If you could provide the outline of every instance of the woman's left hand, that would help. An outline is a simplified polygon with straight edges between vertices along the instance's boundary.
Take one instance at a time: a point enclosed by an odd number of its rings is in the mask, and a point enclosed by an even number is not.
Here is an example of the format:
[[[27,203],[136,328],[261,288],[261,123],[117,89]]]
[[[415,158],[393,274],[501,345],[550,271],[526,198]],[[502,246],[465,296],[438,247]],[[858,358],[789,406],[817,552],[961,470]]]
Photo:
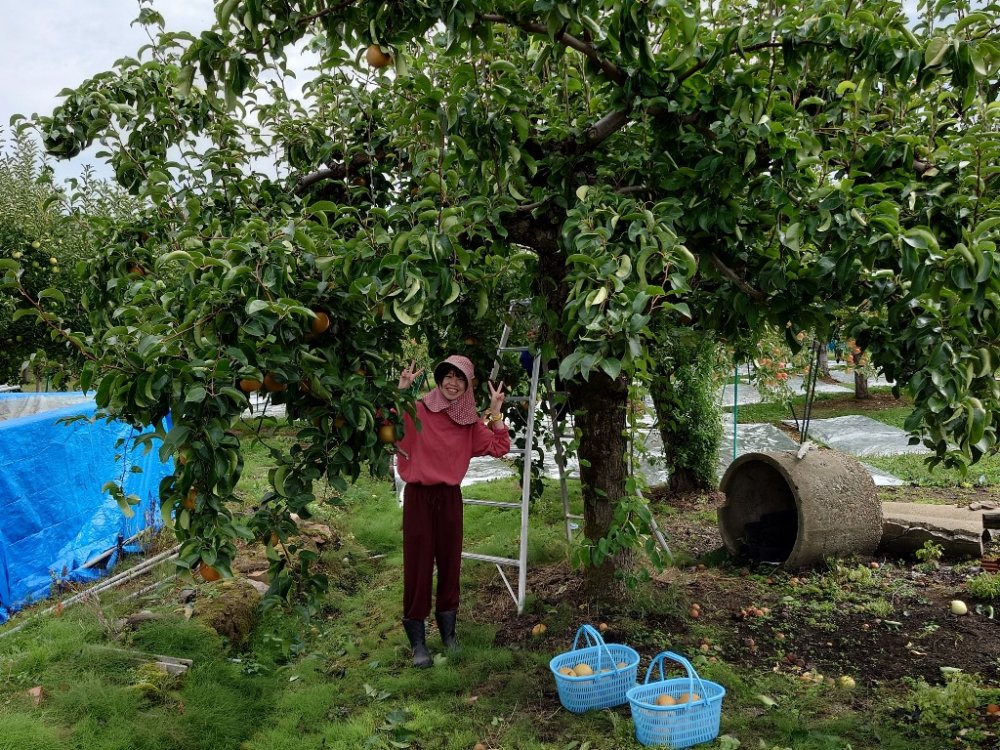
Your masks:
[[[488,382],[488,385],[490,393],[490,410],[497,415],[502,415],[501,409],[506,397],[504,390],[504,383],[500,382],[498,386],[495,387],[492,382]]]

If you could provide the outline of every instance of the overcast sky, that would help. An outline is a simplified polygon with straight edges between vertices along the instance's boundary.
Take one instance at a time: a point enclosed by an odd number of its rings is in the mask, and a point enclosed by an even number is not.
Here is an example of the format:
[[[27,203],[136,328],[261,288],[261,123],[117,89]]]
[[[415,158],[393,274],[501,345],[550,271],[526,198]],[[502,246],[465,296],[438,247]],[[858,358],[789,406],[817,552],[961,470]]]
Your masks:
[[[111,68],[115,60],[127,56],[135,56],[140,46],[149,41],[142,26],[130,26],[140,10],[136,0],[0,0],[0,123],[6,132],[12,114],[49,114],[58,103],[57,93],[65,87],[75,87],[93,75]],[[197,33],[209,27],[213,19],[213,0],[158,0],[154,7],[165,18],[167,30],[183,30]],[[71,161],[56,164],[57,176],[64,177],[76,175],[88,160],[86,154]]]

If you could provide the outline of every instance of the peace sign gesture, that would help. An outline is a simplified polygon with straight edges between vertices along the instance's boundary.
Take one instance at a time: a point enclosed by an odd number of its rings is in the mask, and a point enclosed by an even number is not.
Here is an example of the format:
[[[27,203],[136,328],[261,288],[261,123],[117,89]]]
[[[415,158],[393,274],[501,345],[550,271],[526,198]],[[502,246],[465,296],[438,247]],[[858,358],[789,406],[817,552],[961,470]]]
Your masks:
[[[504,384],[502,380],[496,388],[491,381],[488,384],[490,395],[490,409],[492,413],[501,416],[501,408],[505,400],[506,396],[504,392]]]
[[[401,390],[411,387],[416,379],[424,372],[424,368],[422,367],[414,371],[415,364],[416,364],[414,359],[408,366],[404,367],[399,377],[398,388]]]

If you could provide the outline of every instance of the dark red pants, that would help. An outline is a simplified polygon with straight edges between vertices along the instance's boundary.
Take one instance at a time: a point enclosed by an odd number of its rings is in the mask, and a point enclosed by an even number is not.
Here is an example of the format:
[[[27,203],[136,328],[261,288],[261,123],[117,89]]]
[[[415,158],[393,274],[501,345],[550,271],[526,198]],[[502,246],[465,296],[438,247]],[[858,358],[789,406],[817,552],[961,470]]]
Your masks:
[[[437,574],[436,612],[456,610],[459,604],[460,576],[463,530],[463,505],[460,487],[448,485],[420,485],[407,483],[404,492],[403,517],[404,589],[404,619],[426,619],[430,613],[433,571],[436,562]]]

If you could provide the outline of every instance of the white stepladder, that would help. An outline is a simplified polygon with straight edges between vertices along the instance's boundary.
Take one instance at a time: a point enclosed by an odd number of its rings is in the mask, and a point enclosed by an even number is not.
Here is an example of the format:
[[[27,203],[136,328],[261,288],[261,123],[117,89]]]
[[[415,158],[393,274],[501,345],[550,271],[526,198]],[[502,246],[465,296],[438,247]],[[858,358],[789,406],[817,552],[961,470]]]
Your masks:
[[[512,448],[510,454],[522,456],[521,493],[520,502],[505,502],[466,498],[463,502],[467,505],[486,506],[500,509],[513,510],[520,509],[520,531],[518,556],[514,558],[503,557],[463,551],[463,559],[475,560],[494,564],[516,605],[518,614],[523,614],[526,596],[529,516],[531,495],[532,461],[535,444],[536,412],[541,366],[541,357],[529,347],[516,347],[508,346],[512,326],[508,323],[504,329],[498,346],[497,357],[490,375],[491,382],[496,380],[500,366],[500,358],[506,354],[522,354],[526,352],[532,355],[530,386],[528,396],[508,397],[507,401],[513,403],[527,402],[526,421],[523,447]],[[559,471],[563,487],[564,508],[568,509],[568,501],[566,493],[565,468],[557,435]],[[517,588],[516,593],[504,569],[506,567],[517,568]],[[517,303],[512,303],[512,310]]]
[[[526,594],[529,519],[532,473],[532,461],[536,438],[538,393],[540,380],[550,383],[539,353],[530,347],[508,346],[511,327],[508,322],[501,336],[497,357],[490,376],[490,381],[495,381],[499,373],[500,357],[505,354],[521,355],[524,351],[532,355],[530,387],[528,396],[510,397],[506,400],[514,403],[527,402],[527,419],[524,438],[524,447],[512,449],[511,454],[523,456],[521,479],[521,498],[520,503],[465,499],[464,504],[486,506],[511,510],[521,509],[518,558],[508,558],[463,551],[463,558],[493,563],[517,606],[518,614],[523,614]],[[567,465],[562,433],[562,422],[556,397],[560,395],[553,387],[547,394],[548,414],[552,431],[555,461],[557,466],[567,543],[572,545],[575,533],[584,517],[571,512],[568,495],[567,478]],[[672,558],[668,545],[654,517],[650,516],[651,533],[658,545]],[[503,567],[516,567],[518,574],[516,593]]]

